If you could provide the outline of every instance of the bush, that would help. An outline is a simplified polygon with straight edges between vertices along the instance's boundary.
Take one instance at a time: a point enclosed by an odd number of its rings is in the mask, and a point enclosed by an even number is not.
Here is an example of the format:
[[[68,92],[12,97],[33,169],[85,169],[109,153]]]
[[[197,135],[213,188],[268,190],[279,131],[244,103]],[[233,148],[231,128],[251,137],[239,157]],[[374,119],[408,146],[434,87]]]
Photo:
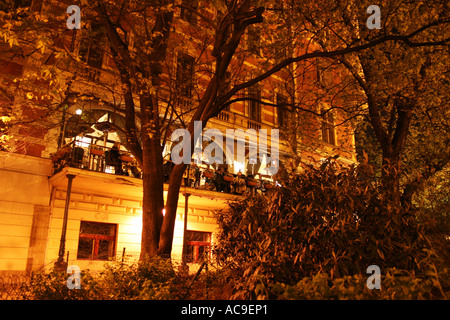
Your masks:
[[[244,298],[255,298],[271,284],[280,283],[293,286],[306,277],[313,277],[317,274],[327,274],[332,280],[349,276],[364,274],[368,265],[377,265],[383,270],[394,268],[421,273],[427,272],[432,264],[434,252],[410,208],[401,206],[390,197],[387,191],[383,191],[374,176],[372,167],[365,163],[347,168],[341,166],[332,158],[318,167],[309,166],[303,173],[284,182],[284,187],[275,189],[266,195],[253,195],[230,204],[230,210],[218,212],[216,218],[222,230],[215,250],[219,263],[234,271],[236,291],[235,297]]]
[[[445,269],[440,273],[431,273],[424,277],[418,277],[412,272],[405,270],[389,269],[384,276],[381,277],[381,289],[368,289],[366,283],[368,276],[359,274],[355,275],[332,279],[326,273],[318,273],[313,276],[304,278],[294,285],[288,285],[280,283],[271,284],[265,294],[273,299],[310,300],[316,299],[365,300],[401,300],[442,299],[448,297],[450,293],[449,269]]]
[[[229,298],[223,290],[226,286],[224,274],[219,270],[207,270],[197,275],[188,273],[185,268],[173,264],[170,260],[155,258],[148,261],[129,264],[123,264],[116,262],[109,262],[105,264],[105,269],[98,273],[92,273],[87,270],[81,272],[81,289],[67,289],[68,273],[55,271],[35,273],[31,282],[26,286],[24,294],[29,298],[40,300],[137,300],[190,299],[220,299]]]

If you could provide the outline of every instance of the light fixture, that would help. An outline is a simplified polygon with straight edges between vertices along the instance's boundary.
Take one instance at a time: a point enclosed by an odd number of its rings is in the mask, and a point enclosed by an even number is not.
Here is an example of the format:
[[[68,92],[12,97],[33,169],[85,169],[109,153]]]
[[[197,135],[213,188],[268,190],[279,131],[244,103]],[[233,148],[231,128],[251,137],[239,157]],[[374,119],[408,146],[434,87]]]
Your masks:
[[[79,108],[75,110],[75,114],[77,115],[81,115],[82,113],[82,109]]]

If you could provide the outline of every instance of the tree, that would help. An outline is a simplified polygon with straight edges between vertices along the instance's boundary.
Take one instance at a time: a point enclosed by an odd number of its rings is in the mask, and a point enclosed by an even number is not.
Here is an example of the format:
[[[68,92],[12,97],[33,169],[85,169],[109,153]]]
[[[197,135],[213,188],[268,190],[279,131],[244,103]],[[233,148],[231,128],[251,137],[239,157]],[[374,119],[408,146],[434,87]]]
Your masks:
[[[23,48],[21,55],[28,56],[51,51],[56,62],[50,67],[45,67],[37,73],[47,72],[46,81],[60,84],[71,78],[70,85],[61,85],[54,95],[68,90],[66,102],[75,103],[75,99],[95,100],[110,104],[113,109],[124,114],[127,147],[137,159],[143,171],[143,223],[141,259],[157,255],[169,255],[171,251],[177,205],[183,172],[187,165],[183,163],[175,166],[170,176],[168,193],[165,206],[163,196],[163,163],[161,146],[173,127],[173,120],[182,118],[180,112],[186,116],[183,122],[191,135],[191,155],[195,145],[194,124],[201,123],[203,129],[209,120],[235,101],[254,97],[237,97],[243,90],[261,82],[293,65],[314,59],[331,59],[347,65],[351,75],[358,79],[360,73],[351,73],[356,52],[369,52],[380,46],[388,46],[419,49],[432,45],[444,45],[449,41],[435,34],[437,27],[449,25],[446,17],[435,19],[436,13],[423,19],[423,23],[396,32],[374,33],[367,37],[356,32],[367,19],[362,12],[358,17],[346,16],[356,8],[362,8],[351,1],[343,4],[337,1],[303,2],[289,2],[288,15],[271,15],[271,20],[263,18],[270,11],[277,12],[277,4],[249,0],[219,1],[213,3],[218,8],[216,17],[209,11],[203,11],[194,6],[167,0],[151,1],[118,1],[98,0],[94,2],[81,1],[83,23],[86,29],[75,31],[65,30],[65,16],[60,15],[61,7],[42,11],[40,15],[31,15],[28,10],[17,9],[4,16],[0,35],[13,48]],[[263,28],[264,38],[269,39],[280,30],[284,30],[284,40],[292,41],[294,50],[280,56],[277,62],[267,59],[260,64],[259,72],[243,80],[237,79],[226,91],[226,73],[245,50],[242,46],[243,36],[248,28],[263,23],[271,28]],[[208,76],[202,78],[202,87],[192,105],[182,106],[178,98],[183,88],[172,85],[170,67],[171,49],[180,43],[180,35],[200,39],[201,45],[193,49],[196,61],[207,60],[209,67],[204,69]],[[86,41],[93,36],[108,49],[106,53],[117,71],[110,74],[109,84],[98,83],[93,87],[90,72],[86,81],[86,68],[89,63],[96,63],[96,59],[85,61],[74,48],[82,41]],[[399,134],[398,148],[395,154],[388,154],[390,147],[386,147],[386,159],[397,159],[405,138],[402,127],[408,127],[408,116],[401,108],[397,108]],[[189,27],[174,21],[174,11],[181,9],[198,23]],[[377,124],[378,105],[369,102],[369,113],[378,137],[386,136]],[[330,41],[322,43],[324,30],[333,32],[336,25],[340,28]],[[163,217],[162,213],[164,206],[167,214]],[[353,93],[361,93],[354,88]]]
[[[442,146],[432,152],[433,170],[426,169],[429,165],[423,157],[431,152],[418,153],[417,144],[421,142],[426,134],[425,127],[430,128],[426,140],[433,140],[433,146],[448,139],[448,131],[434,123],[436,118],[448,121],[448,68],[444,65],[449,53],[445,47],[449,40],[448,23],[448,4],[438,1],[431,3],[420,1],[408,3],[386,1],[380,4],[383,22],[381,30],[370,29],[365,26],[367,16],[365,10],[371,3],[349,1],[338,3],[331,2],[330,10],[324,15],[324,5],[330,5],[329,1],[315,3],[315,9],[302,11],[302,17],[309,23],[310,31],[316,38],[317,43],[326,50],[339,44],[347,45],[364,40],[370,41],[384,35],[408,34],[422,43],[400,42],[387,42],[355,53],[332,58],[346,68],[352,79],[344,78],[348,86],[343,97],[348,112],[360,111],[368,122],[381,152],[382,179],[386,188],[392,191],[392,196],[409,204],[413,190],[417,190],[419,182],[415,179],[411,179],[403,185],[403,194],[400,187],[402,163],[412,168],[412,159],[405,154],[415,149],[415,168],[421,168],[422,180],[443,168],[448,162],[448,149]],[[353,106],[361,106],[361,101],[365,101],[364,110]],[[425,160],[417,167],[418,158]],[[444,139],[436,139],[436,134]]]

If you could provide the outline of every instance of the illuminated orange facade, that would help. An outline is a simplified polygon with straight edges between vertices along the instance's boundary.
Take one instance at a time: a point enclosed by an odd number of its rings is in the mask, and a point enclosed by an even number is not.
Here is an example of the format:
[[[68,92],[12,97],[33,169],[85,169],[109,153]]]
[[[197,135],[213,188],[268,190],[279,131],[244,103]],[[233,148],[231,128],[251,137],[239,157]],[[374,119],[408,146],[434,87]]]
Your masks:
[[[67,263],[90,269],[100,269],[106,260],[139,257],[142,222],[142,182],[139,169],[126,147],[120,130],[114,129],[123,125],[123,115],[108,104],[116,97],[109,96],[103,85],[117,81],[113,63],[104,50],[95,53],[94,43],[78,45],[77,50],[86,57],[85,82],[77,85],[78,89],[95,91],[104,97],[104,103],[94,102],[73,103],[68,108],[53,114],[47,114],[40,108],[30,108],[30,101],[43,104],[51,102],[46,92],[49,83],[35,83],[35,88],[29,92],[9,90],[14,87],[15,79],[20,79],[35,71],[39,63],[50,63],[54,58],[50,52],[28,60],[11,55],[9,45],[0,43],[0,86],[5,89],[0,97],[0,109],[4,114],[13,108],[16,115],[35,120],[12,128],[11,150],[0,151],[0,272],[9,273],[16,272],[25,273],[53,266],[62,248]],[[225,177],[219,184],[213,173],[219,166],[203,164],[198,170],[192,166],[186,174],[186,182],[182,189],[178,208],[172,257],[176,259],[181,257],[185,229],[184,224],[187,213],[186,239],[189,262],[198,262],[214,241],[218,228],[213,216],[213,211],[225,208],[228,202],[249,191],[263,193],[275,184],[275,177],[265,174],[262,163],[250,164],[248,158],[243,162],[234,161],[231,165],[222,168],[229,171],[230,178]],[[293,155],[292,141],[287,141],[282,134],[289,124],[298,120],[293,111],[283,110],[275,106],[291,103],[296,95],[286,91],[282,75],[275,75],[260,85],[249,89],[244,93],[257,98],[268,105],[251,100],[233,103],[209,122],[207,128],[216,128],[225,133],[226,129],[280,129],[280,158],[287,168],[291,165]],[[301,127],[310,134],[290,136],[299,146],[296,156],[307,162],[338,154],[344,163],[355,163],[353,132],[351,127],[335,127],[341,116],[336,111],[323,117],[310,116],[301,120],[307,124]],[[179,47],[169,55],[173,76],[186,83],[194,81],[195,85],[181,86],[180,107],[191,106],[195,101],[192,90],[199,90],[207,80],[193,59],[197,54],[194,47]],[[174,23],[189,29],[190,17],[178,9]],[[255,57],[251,55],[243,62],[242,73],[250,72],[256,63]],[[42,124],[52,116],[56,116],[58,125],[49,127]],[[171,147],[169,143],[164,152],[165,159],[169,159]],[[113,151],[118,142],[118,157],[114,161]],[[180,32],[173,41],[186,40]],[[250,43],[250,36],[246,35],[244,40]],[[248,178],[240,180],[240,173]]]

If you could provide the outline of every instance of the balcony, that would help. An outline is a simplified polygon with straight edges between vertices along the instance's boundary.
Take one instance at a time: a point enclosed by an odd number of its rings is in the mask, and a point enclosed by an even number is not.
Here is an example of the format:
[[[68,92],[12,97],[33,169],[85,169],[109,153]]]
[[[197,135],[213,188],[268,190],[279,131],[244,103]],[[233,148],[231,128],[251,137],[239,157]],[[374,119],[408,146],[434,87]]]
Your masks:
[[[103,146],[95,145],[82,141],[74,140],[57,151],[52,157],[53,166],[55,175],[67,168],[76,168],[85,171],[95,172],[119,176],[123,178],[128,177],[142,179],[141,171],[134,157],[128,152]],[[198,166],[194,164],[187,167],[183,176],[182,185],[187,188],[197,189],[199,194],[211,195],[211,191],[221,193],[236,195],[244,195],[248,193],[263,193],[275,187],[272,177],[267,175],[258,174],[246,176],[242,174],[233,174],[225,171],[221,168],[214,170],[207,165],[200,165]],[[163,168],[164,172],[164,183],[168,183],[169,177],[174,164],[170,161],[166,161]]]
[[[214,118],[219,121],[227,123],[229,125],[236,127],[240,127],[244,129],[252,129],[256,130],[265,129],[271,129],[276,127],[272,126],[258,122],[247,117],[239,114],[227,111],[222,111]]]

